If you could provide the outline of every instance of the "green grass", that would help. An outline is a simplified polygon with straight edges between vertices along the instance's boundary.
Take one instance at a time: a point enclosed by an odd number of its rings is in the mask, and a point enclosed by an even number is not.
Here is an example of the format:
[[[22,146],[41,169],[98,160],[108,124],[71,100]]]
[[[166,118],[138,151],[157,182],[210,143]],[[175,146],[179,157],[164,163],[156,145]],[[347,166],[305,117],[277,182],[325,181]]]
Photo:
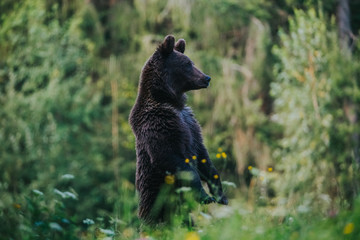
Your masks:
[[[1,217],[5,222],[1,221],[1,239],[81,239],[88,240],[93,239],[110,240],[132,239],[175,240],[228,240],[238,239],[255,240],[259,239],[276,240],[309,240],[313,239],[336,240],[341,239],[360,240],[360,197],[354,202],[353,209],[349,210],[334,209],[325,213],[320,213],[314,208],[304,212],[294,208],[288,209],[283,206],[273,206],[268,203],[245,200],[244,195],[240,195],[234,192],[236,188],[226,189],[231,203],[227,206],[215,204],[201,205],[192,201],[184,203],[185,207],[190,205],[193,210],[189,216],[182,216],[174,215],[172,224],[153,227],[143,226],[137,218],[137,194],[131,183],[124,181],[119,190],[119,197],[115,202],[114,213],[98,213],[100,216],[91,216],[82,220],[73,210],[81,206],[80,196],[70,187],[68,191],[55,189],[44,192],[36,190],[18,197],[17,201],[8,206]],[[191,216],[196,226],[188,226],[183,223],[183,219]]]
[[[209,210],[213,216],[210,220],[203,217],[196,218],[198,226],[192,229],[184,227],[171,227],[161,230],[154,230],[148,233],[152,239],[184,239],[191,240],[195,239],[214,240],[220,239],[224,240],[243,239],[267,239],[271,240],[288,239],[294,240],[299,239],[307,240],[312,239],[355,239],[360,239],[359,204],[356,211],[342,212],[333,218],[316,216],[311,213],[303,214],[297,214],[285,216],[274,216],[274,211],[265,207],[256,208],[252,210],[246,209],[244,204],[234,202],[228,207],[209,206]],[[189,236],[189,232],[194,232],[194,234]],[[353,224],[354,228],[348,228]],[[345,235],[346,227],[348,230]]]

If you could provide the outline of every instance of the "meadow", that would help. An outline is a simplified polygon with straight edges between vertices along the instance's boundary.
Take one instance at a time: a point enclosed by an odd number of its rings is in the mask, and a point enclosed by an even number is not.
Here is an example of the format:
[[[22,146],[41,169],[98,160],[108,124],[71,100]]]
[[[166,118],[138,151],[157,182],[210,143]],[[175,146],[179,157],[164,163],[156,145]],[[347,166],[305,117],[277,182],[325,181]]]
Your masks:
[[[330,1],[312,0],[180,0],[45,0],[1,0],[0,6],[0,239],[173,239],[177,240],[238,239],[287,239],[291,240],[328,239],[360,239],[360,130],[359,117],[360,95],[360,3],[350,0]],[[187,105],[191,106],[203,130],[204,141],[213,162],[221,174],[229,205],[201,205],[191,199],[182,203],[184,209],[193,209],[191,215],[176,214],[171,223],[154,227],[142,226],[137,217],[138,196],[135,187],[135,170],[136,164],[135,139],[128,122],[129,113],[136,99],[139,77],[143,64],[167,34],[186,39],[186,53],[201,70],[212,78],[210,88],[188,93]],[[195,226],[183,224],[184,217],[195,220]]]

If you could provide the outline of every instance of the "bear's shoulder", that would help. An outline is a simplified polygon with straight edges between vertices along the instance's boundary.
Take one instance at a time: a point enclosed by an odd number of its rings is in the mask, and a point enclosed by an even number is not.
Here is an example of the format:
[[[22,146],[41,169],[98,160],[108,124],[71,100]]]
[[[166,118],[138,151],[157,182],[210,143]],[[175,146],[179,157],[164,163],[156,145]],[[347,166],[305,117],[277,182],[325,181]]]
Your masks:
[[[164,132],[167,131],[177,131],[182,126],[181,119],[181,112],[175,108],[168,104],[158,104],[151,106],[144,106],[136,110],[132,115],[132,124],[136,132],[143,132],[141,133],[156,131]]]

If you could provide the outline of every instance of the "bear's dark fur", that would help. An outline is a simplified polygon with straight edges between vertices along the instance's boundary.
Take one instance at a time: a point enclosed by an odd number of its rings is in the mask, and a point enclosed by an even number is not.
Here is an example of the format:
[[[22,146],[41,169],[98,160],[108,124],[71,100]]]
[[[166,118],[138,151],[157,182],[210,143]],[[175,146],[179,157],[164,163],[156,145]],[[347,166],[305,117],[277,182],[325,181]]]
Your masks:
[[[216,202],[227,205],[228,201],[223,193],[219,174],[212,163],[203,142],[200,127],[189,107],[185,106],[186,97],[185,92],[208,87],[211,78],[195,67],[192,61],[184,54],[185,48],[185,42],[182,38],[175,43],[175,37],[168,35],[145,64],[142,70],[136,102],[131,112],[129,120],[136,139],[137,166],[136,175],[136,186],[139,193],[139,218],[148,223],[155,223],[164,221],[164,210],[154,206],[160,190],[167,176],[171,183],[175,179],[174,186],[189,186],[193,191],[195,199],[202,203]],[[209,196],[202,187],[201,180],[206,181],[213,197]],[[189,181],[181,181],[179,172],[191,177]],[[193,156],[197,156],[194,161]]]

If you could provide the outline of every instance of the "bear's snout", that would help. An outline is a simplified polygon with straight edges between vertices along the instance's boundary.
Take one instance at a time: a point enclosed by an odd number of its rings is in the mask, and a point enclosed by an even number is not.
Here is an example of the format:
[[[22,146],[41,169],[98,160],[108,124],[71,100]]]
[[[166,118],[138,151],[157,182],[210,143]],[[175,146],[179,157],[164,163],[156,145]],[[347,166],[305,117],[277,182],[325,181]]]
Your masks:
[[[209,85],[211,78],[211,77],[207,75],[205,76],[205,80]]]
[[[207,75],[206,74],[204,79],[205,80],[203,80],[206,86],[204,87],[208,87],[210,83],[211,77]]]
[[[209,83],[210,83],[211,77],[207,75],[205,77],[205,81]]]

